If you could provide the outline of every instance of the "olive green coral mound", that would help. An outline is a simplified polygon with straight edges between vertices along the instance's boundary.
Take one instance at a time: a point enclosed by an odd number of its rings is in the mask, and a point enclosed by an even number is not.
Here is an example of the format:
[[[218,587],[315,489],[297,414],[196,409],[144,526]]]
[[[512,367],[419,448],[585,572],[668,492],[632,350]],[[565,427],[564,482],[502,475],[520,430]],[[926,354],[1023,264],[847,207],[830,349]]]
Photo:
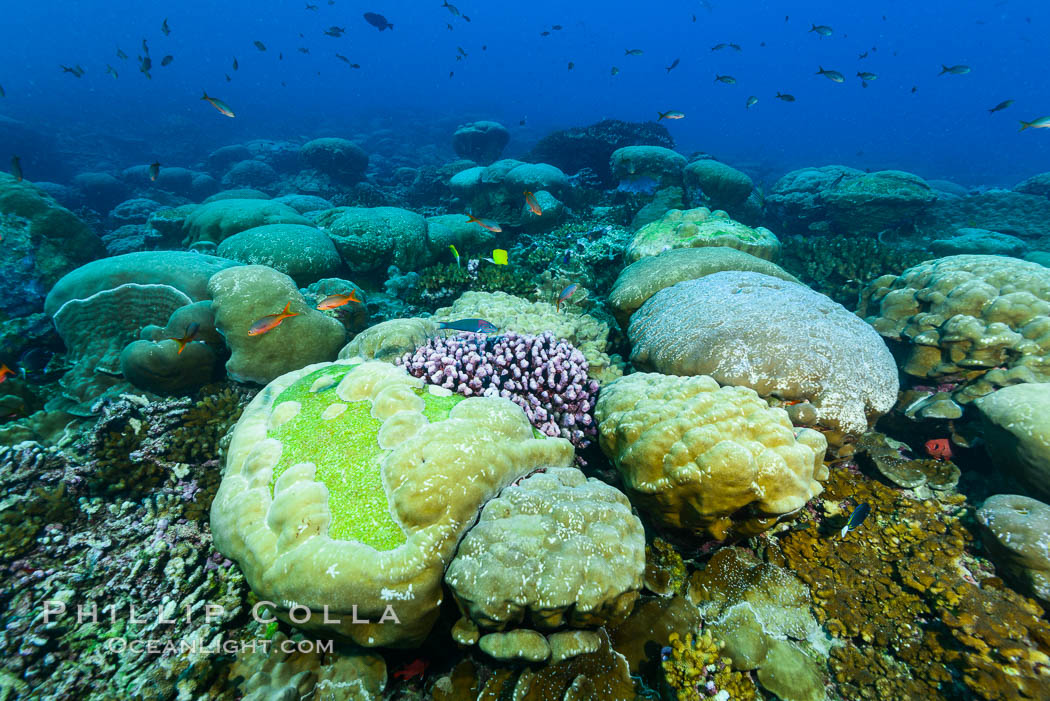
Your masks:
[[[278,615],[289,621],[295,607],[296,626],[343,635],[364,646],[415,646],[426,637],[437,618],[442,596],[442,577],[464,532],[472,525],[480,508],[512,481],[540,467],[571,465],[574,457],[570,442],[536,437],[523,411],[507,399],[478,397],[462,399],[407,374],[403,369],[382,362],[353,359],[310,366],[281,376],[264,388],[247,408],[232,433],[224,478],[212,504],[211,523],[217,549],[238,563],[257,598],[273,602]],[[303,606],[312,612],[305,623]]]
[[[645,225],[639,230],[625,252],[626,259],[630,264],[646,256],[652,256],[671,249],[710,246],[728,246],[767,260],[775,260],[780,250],[780,242],[771,231],[763,227],[753,228],[732,219],[723,211],[701,207],[687,210],[672,209],[657,220]]]
[[[809,429],[794,429],[785,410],[771,408],[754,391],[743,387],[720,387],[710,376],[679,377],[649,373],[633,373],[603,387],[594,412],[599,425],[599,445],[623,476],[626,488],[637,498],[633,501],[662,525],[720,539],[732,534],[754,535],[772,526],[780,518],[796,512],[823,490],[820,483],[829,473],[822,461],[828,444],[822,433]]]

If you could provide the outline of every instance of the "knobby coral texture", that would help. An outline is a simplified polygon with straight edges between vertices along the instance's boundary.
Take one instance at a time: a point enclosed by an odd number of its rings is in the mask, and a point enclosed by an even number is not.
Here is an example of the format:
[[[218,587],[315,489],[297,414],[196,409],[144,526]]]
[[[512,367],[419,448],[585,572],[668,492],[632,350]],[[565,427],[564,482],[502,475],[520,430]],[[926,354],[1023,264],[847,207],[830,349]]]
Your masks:
[[[495,337],[477,334],[460,334],[448,337],[433,337],[412,353],[407,353],[398,361],[410,374],[467,396],[496,396],[509,399],[523,409],[533,426],[548,436],[560,436],[570,440],[577,449],[585,448],[596,434],[592,413],[600,383],[587,377],[588,363],[579,349],[547,332],[537,336],[506,332]]]

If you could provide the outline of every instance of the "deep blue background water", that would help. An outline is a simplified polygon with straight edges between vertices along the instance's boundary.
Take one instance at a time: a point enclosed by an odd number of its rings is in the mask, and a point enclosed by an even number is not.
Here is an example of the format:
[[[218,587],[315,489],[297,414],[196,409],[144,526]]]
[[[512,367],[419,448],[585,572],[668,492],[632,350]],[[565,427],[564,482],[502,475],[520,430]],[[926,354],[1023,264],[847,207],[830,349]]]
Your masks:
[[[1018,131],[1018,121],[1050,115],[1047,54],[1039,42],[1050,34],[1050,3],[1016,0],[855,3],[833,2],[565,1],[487,2],[456,0],[471,22],[452,16],[439,0],[316,1],[318,12],[306,11],[304,1],[157,2],[41,0],[30,4],[4,0],[0,28],[0,114],[39,126],[58,141],[84,141],[83,150],[105,151],[116,139],[124,144],[116,168],[139,162],[201,159],[214,147],[253,138],[308,138],[322,134],[353,135],[382,126],[404,132],[406,140],[436,138],[446,150],[455,123],[480,118],[497,119],[513,130],[507,155],[518,155],[548,130],[613,118],[644,121],[669,108],[684,111],[687,118],[668,124],[683,154],[700,149],[763,176],[810,164],[843,163],[863,168],[897,168],[969,184],[1008,185],[1050,168],[1050,130]],[[231,105],[238,117],[228,120],[199,99],[203,88]],[[152,80],[145,80],[135,61],[145,36],[154,63]],[[365,10],[384,14],[396,29],[380,33],[361,18]],[[941,64],[970,64],[971,74],[938,76]],[[843,72],[847,82],[839,85],[815,74],[819,66]],[[59,64],[79,64],[88,71],[80,80],[60,71]],[[824,39],[808,31],[812,23],[832,25],[835,35]],[[880,78],[863,89],[857,70],[875,71]],[[989,116],[988,109],[1007,98],[1017,100],[1011,108]],[[719,42],[736,42],[744,51],[710,51]],[[341,39],[321,34],[332,24],[347,28]],[[714,82],[715,73],[736,76],[736,86]],[[363,67],[357,71],[334,58],[337,51]],[[777,90],[795,95],[795,104],[773,99]],[[166,16],[173,31],[167,38],[159,29]],[[761,101],[748,111],[743,108],[749,94]],[[120,72],[117,80],[105,73],[107,62]],[[166,53],[176,58],[167,68],[158,65]],[[626,48],[644,49],[642,56],[624,56]],[[682,61],[670,74],[664,68],[677,57]],[[115,57],[118,46],[131,57],[125,62]],[[260,53],[252,41],[261,40],[269,50]],[[469,55],[456,61],[457,45]],[[541,37],[555,23],[564,28]]]

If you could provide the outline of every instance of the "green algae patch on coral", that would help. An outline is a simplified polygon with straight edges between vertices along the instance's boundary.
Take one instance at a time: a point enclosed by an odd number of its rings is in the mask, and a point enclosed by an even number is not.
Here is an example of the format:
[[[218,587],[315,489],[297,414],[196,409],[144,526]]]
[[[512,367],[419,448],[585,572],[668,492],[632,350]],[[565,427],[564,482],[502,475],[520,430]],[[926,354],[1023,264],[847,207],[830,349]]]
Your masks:
[[[366,399],[345,403],[332,399],[331,390],[349,371],[345,365],[323,367],[307,375],[280,393],[275,401],[276,411],[284,404],[298,409],[293,417],[270,430],[267,435],[283,444],[281,458],[274,467],[270,487],[293,465],[309,462],[316,466],[315,478],[327,487],[332,518],[328,533],[333,539],[356,540],[381,551],[392,550],[406,543],[406,534],[393,515],[382,476],[382,460],[390,451],[382,448],[376,440],[384,421],[374,416],[372,402]],[[442,421],[463,397],[459,395],[440,396],[415,387],[412,392],[424,400],[422,415],[430,422]],[[325,425],[325,431],[316,432],[317,425]]]

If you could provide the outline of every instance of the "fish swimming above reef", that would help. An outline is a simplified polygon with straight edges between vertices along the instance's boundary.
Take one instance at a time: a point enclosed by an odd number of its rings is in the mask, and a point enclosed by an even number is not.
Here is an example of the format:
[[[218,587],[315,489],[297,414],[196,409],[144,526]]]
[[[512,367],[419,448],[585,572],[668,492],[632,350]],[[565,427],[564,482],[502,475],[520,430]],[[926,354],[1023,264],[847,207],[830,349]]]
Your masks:
[[[238,61],[237,61],[236,57],[234,57],[232,63],[232,70],[237,71],[239,67]]]
[[[999,103],[992,108],[987,111],[991,114],[1005,109],[1011,106],[1014,102],[1014,100],[1006,100]]]
[[[115,79],[119,78],[117,71],[111,66],[112,65],[107,64],[107,73],[112,75]]]
[[[348,58],[340,54],[336,53],[335,55],[337,59],[338,59],[349,65],[352,68],[358,69],[362,66],[359,64],[351,62]]]
[[[1038,118],[1029,122],[1021,121],[1021,127],[1019,131],[1023,131],[1029,128],[1050,128],[1050,116],[1043,116],[1045,117]]]
[[[614,66],[611,69],[610,74],[613,76],[617,75],[620,71],[618,67]]]
[[[359,304],[363,302],[356,297],[356,290],[352,290],[348,293],[340,294],[333,294],[328,296],[317,305],[316,309],[323,311],[331,310],[345,305],[351,302]]]
[[[441,7],[448,9],[450,13],[454,16],[460,16],[460,11],[454,5],[450,4],[447,0],[443,0],[443,3]]]
[[[201,99],[208,102],[223,115],[231,118],[235,117],[235,115],[231,108],[225,103],[219,99],[208,96],[205,91]]]
[[[662,113],[658,111],[658,121],[665,119],[676,120],[684,118],[685,114],[680,111],[670,110]]]
[[[834,70],[827,70],[820,67],[816,75],[821,75],[836,83],[844,83],[844,77],[842,73]]]
[[[118,47],[116,54],[119,59],[124,60],[128,59],[128,55],[124,52]]]
[[[267,49],[264,43],[260,41],[255,40],[253,43],[258,50],[261,51],[265,52]]]
[[[180,355],[187,345],[195,340],[198,334],[201,325],[197,322],[192,322],[187,327],[183,336],[179,338],[172,338],[166,339],[175,341],[177,345],[177,355]]]
[[[147,79],[151,79],[150,69],[152,68],[152,62],[149,56],[140,57],[140,66],[139,70],[144,74]]]
[[[680,64],[680,58],[675,58],[669,66],[665,67],[665,69],[668,73]]]
[[[363,16],[366,22],[372,26],[376,27],[380,32],[386,29],[392,30],[394,27],[384,16],[376,13],[366,12]]]
[[[870,513],[870,506],[866,503],[860,503],[851,514],[847,522],[842,528],[840,537],[844,538],[848,533],[858,528],[864,521]]]
[[[784,94],[777,92],[774,98],[787,102],[793,102],[797,100],[793,95],[789,94]]]
[[[6,97],[6,94],[1,84],[0,86],[0,97]]]
[[[749,109],[752,106],[758,103],[758,97],[753,95],[748,97],[745,105],[745,109]]]
[[[78,65],[73,67],[69,67],[64,65],[59,65],[63,72],[73,74],[75,77],[80,78],[84,75],[84,70]]]
[[[269,332],[281,324],[286,319],[299,315],[299,313],[290,313],[290,302],[288,302],[282,311],[277,313],[264,316],[254,322],[248,331],[248,336],[257,336]]]
[[[814,23],[808,31],[817,33],[819,37],[823,38],[824,37],[831,36],[833,33],[833,28],[827,25],[815,25]]]
[[[461,267],[461,260],[460,255],[454,244],[450,244],[449,247],[452,253],[454,259],[456,263],[457,267]]]
[[[318,7],[319,6],[310,4],[306,3],[304,9],[308,11],[318,11]]]
[[[342,36],[345,32],[345,28],[340,27],[336,26],[332,26],[323,32],[327,36],[338,38]]]
[[[167,55],[162,58],[160,66],[164,67],[169,65],[173,62],[174,58],[172,55]]]
[[[645,52],[641,49],[625,49],[625,56],[638,56],[643,54]]]
[[[872,81],[878,78],[877,74],[870,72],[857,72],[856,76],[862,79],[862,81]]]
[[[714,80],[717,82],[720,82],[724,84],[733,85],[737,83],[735,77],[727,75],[716,75]]]
[[[0,385],[7,380],[8,376],[13,377],[17,376],[17,373],[9,368],[5,363],[0,366]]]
[[[501,233],[502,231],[501,227],[497,224],[489,224],[479,219],[472,214],[467,214],[469,223],[473,223],[477,224],[483,228],[494,233]]]
[[[533,193],[529,191],[525,191],[524,194],[526,205],[533,214],[537,216],[541,216],[543,212]]]
[[[486,258],[487,261],[497,265],[508,265],[509,260],[508,257],[508,252],[504,249],[494,249],[491,258]]]
[[[970,73],[971,71],[970,66],[959,64],[961,65],[947,66],[942,63],[942,70],[938,75],[950,74],[955,75],[964,75]]]
[[[14,155],[11,159],[11,173],[17,182],[21,182],[23,179],[23,173],[20,161],[20,156]]]
[[[160,163],[156,161],[150,165],[148,169],[148,176],[151,181],[156,181],[159,175],[160,167]]]
[[[439,330],[452,330],[473,333],[489,334],[497,332],[498,328],[493,324],[483,319],[472,318],[474,319],[464,319],[447,322],[439,322],[438,327]]]
[[[572,283],[564,288],[559,295],[556,302],[556,311],[560,311],[560,304],[563,302],[568,300],[576,291],[578,287],[577,283]]]

